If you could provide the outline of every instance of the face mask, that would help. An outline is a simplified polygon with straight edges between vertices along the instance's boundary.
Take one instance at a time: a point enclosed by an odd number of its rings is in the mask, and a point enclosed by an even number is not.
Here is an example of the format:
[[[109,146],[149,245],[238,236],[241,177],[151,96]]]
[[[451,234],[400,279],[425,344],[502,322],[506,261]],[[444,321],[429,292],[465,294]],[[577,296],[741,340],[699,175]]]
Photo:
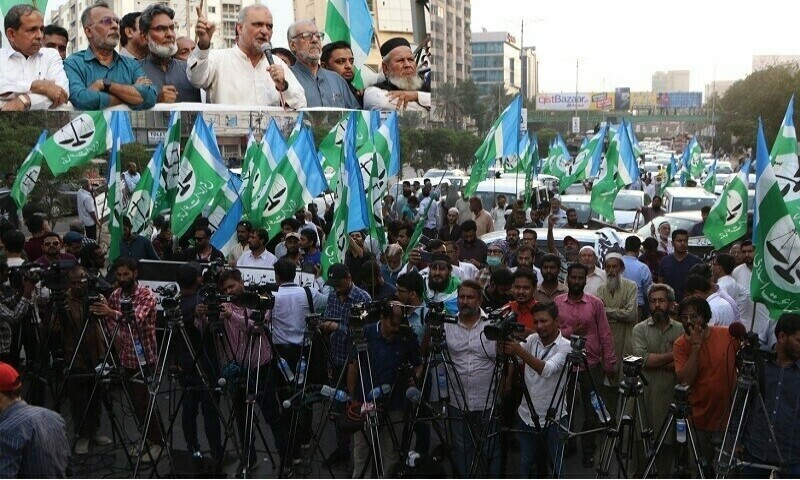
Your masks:
[[[487,264],[490,266],[498,266],[502,263],[502,258],[500,257],[492,256],[488,256],[487,259]]]

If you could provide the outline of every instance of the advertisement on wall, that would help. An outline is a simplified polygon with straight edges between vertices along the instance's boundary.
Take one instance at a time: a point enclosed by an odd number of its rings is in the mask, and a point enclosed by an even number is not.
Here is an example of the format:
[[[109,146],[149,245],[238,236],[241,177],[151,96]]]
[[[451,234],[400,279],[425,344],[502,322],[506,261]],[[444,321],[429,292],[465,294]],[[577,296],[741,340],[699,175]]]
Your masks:
[[[615,89],[615,106],[616,110],[623,111],[628,111],[631,107],[631,103],[630,99],[631,95],[630,87],[621,87]]]
[[[579,110],[588,110],[591,102],[591,93],[544,93],[536,96],[536,110],[560,111]]]
[[[615,108],[614,96],[609,92],[603,92],[599,93],[592,93],[592,101],[590,106],[590,110],[600,110],[607,111],[614,110]]]

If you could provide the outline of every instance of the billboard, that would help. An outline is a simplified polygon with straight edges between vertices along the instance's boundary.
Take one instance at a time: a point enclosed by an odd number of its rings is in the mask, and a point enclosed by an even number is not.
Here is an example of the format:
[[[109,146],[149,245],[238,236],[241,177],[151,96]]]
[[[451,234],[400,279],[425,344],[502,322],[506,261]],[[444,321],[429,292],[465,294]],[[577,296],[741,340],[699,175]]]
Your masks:
[[[627,111],[631,109],[631,92],[629,87],[621,87],[615,89],[614,101],[615,105],[615,109],[621,111]]]
[[[593,93],[589,110],[600,110],[607,111],[614,110],[615,106],[614,97],[611,92],[602,92],[600,93]]]
[[[670,92],[666,93],[644,92],[633,92],[627,87],[620,87],[613,92],[563,93],[542,93],[536,96],[536,110],[545,111],[625,111],[641,109],[666,108],[676,108],[680,109],[693,108],[700,108],[702,104],[702,92]]]
[[[658,107],[658,100],[656,92],[630,92],[630,110],[655,108]]]
[[[591,93],[544,93],[536,95],[536,110],[563,111],[576,110],[588,110],[591,102]]]

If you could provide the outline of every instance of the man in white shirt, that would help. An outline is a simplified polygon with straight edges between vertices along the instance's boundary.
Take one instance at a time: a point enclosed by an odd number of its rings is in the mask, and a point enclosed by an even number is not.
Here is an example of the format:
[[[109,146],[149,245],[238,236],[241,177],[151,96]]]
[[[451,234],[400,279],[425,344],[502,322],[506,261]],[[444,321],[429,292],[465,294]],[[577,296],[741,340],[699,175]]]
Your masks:
[[[380,51],[382,58],[382,70],[387,80],[366,88],[364,92],[364,108],[370,110],[375,109],[392,110],[427,111],[431,109],[431,92],[422,91],[424,83],[417,73],[417,64],[407,39],[396,37],[388,40],[381,45]]]
[[[710,281],[704,277],[694,274],[690,274],[686,280],[684,291],[684,297],[697,296],[706,300],[710,306],[712,315],[708,325],[720,326],[724,327],[728,326],[737,320],[737,313],[732,305],[725,300],[718,292],[714,292]]]
[[[83,178],[81,187],[78,191],[76,196],[77,200],[77,210],[78,216],[84,226],[86,233],[86,237],[97,240],[97,228],[99,221],[96,212],[95,200],[91,192],[91,185],[88,178]]]
[[[548,219],[552,216],[555,216],[557,219],[554,228],[561,228],[565,227],[568,221],[566,210],[561,207],[561,201],[559,196],[554,196],[550,201],[551,210]]]
[[[137,165],[133,162],[130,162],[128,166],[128,170],[122,173],[122,177],[125,183],[124,186],[129,197],[133,193],[141,177],[137,169]]]
[[[723,253],[719,253],[711,262],[711,271],[714,278],[719,289],[728,294],[736,303],[740,318],[746,320],[752,318],[746,316],[748,312],[752,312],[752,302],[750,299],[749,289],[738,283],[731,275],[735,268],[735,261],[732,255]]]
[[[579,252],[579,257],[580,263],[584,265],[588,270],[585,289],[584,292],[597,296],[597,292],[599,287],[607,282],[607,277],[605,271],[597,266],[598,257],[593,247],[589,246],[583,246]]]
[[[767,308],[762,303],[754,304],[751,300],[742,318],[747,327],[750,327],[750,322],[754,322],[752,330],[758,333],[760,342],[762,348],[769,348],[775,344],[774,326],[771,322]],[[733,270],[732,277],[749,291],[750,287],[755,250],[751,240],[746,240],[741,243],[740,248],[744,263],[738,266]],[[755,308],[755,316],[753,313],[753,308]]]
[[[0,110],[8,111],[44,110],[57,107],[66,103],[69,97],[69,85],[63,66],[62,58],[56,50],[42,47],[43,35],[43,14],[33,6],[20,4],[11,7],[5,17],[5,30],[10,46],[0,49]]]
[[[249,244],[250,250],[243,253],[237,262],[237,267],[272,267],[278,259],[273,254],[266,250],[266,245],[269,240],[268,232],[263,228],[257,228],[250,233],[249,240]]]
[[[496,206],[490,211],[493,222],[495,230],[505,230],[507,201],[505,195],[501,194],[497,196],[496,202]]]
[[[476,446],[464,422],[470,422],[473,432],[487,432],[491,430],[485,424],[489,419],[492,406],[485,404],[492,394],[494,366],[496,353],[496,342],[487,340],[483,332],[489,321],[481,307],[483,296],[483,290],[479,283],[469,279],[458,287],[458,322],[455,324],[445,323],[445,339],[453,364],[448,366],[448,385],[450,402],[448,406],[448,416],[455,420],[451,421],[452,443],[452,452],[456,467],[455,478],[467,478],[476,455]],[[500,441],[496,438],[494,448],[489,451],[488,442],[484,442],[483,458],[479,461],[478,476],[496,478],[500,476],[500,450],[496,443]],[[458,375],[460,382],[456,382],[454,374]],[[458,384],[463,387],[464,399]]]
[[[556,419],[565,419],[567,414],[565,401],[561,395],[565,382],[561,382],[560,374],[571,348],[569,340],[562,336],[558,327],[558,309],[553,303],[533,305],[532,311],[537,333],[531,334],[524,343],[510,342],[503,342],[497,346],[502,351],[519,357],[524,363],[524,378],[535,412],[539,416],[538,425],[543,429],[550,458],[555,462],[553,471],[547,477],[560,478],[560,457],[559,450],[564,444],[557,439],[558,427],[554,424],[549,424],[545,430],[545,419],[552,399],[561,397],[561,403],[554,406]],[[518,416],[515,427],[520,444],[520,478],[534,478],[534,467],[541,456],[537,454],[541,445],[534,432],[537,426],[524,397],[518,409]]]
[[[239,258],[247,251],[249,250],[249,238],[253,229],[251,221],[246,220],[241,220],[237,225],[236,231],[237,239],[236,244],[232,247],[228,257],[229,262],[232,267],[236,266]]]
[[[273,31],[273,21],[271,12],[264,4],[255,4],[242,8],[239,12],[236,27],[238,38],[237,44],[232,48],[210,51],[211,39],[217,26],[207,19],[201,8],[197,7],[198,20],[196,27],[197,46],[192,52],[187,62],[187,76],[195,87],[206,89],[209,103],[261,106],[279,106],[299,109],[307,106],[304,90],[288,66],[279,58],[265,55],[262,46],[270,43]]]

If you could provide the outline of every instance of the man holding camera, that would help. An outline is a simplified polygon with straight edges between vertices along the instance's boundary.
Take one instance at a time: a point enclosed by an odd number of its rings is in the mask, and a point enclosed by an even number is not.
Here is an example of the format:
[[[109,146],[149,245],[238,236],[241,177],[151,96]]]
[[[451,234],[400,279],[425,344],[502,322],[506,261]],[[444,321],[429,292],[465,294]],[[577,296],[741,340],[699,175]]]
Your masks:
[[[698,436],[698,445],[709,468],[712,464],[715,456],[712,439],[721,436],[726,427],[727,415],[732,398],[732,390],[736,383],[735,355],[739,342],[731,337],[728,328],[709,325],[712,315],[711,309],[706,299],[690,296],[681,301],[678,308],[679,319],[683,325],[685,333],[674,342],[674,362],[677,381],[691,387],[689,398],[692,408],[692,420]]]
[[[450,401],[448,409],[451,418],[452,450],[456,466],[455,477],[465,478],[470,474],[471,467],[476,456],[476,442],[484,440],[472,437],[479,432],[492,431],[486,425],[490,422],[491,405],[487,405],[487,401],[493,395],[492,391],[496,352],[496,342],[485,339],[484,329],[490,323],[481,307],[483,299],[483,292],[480,284],[472,280],[467,280],[458,286],[458,322],[454,324],[448,323],[444,325],[446,342],[453,364],[448,366],[459,378],[466,398],[463,398],[453,375],[448,375],[448,385]],[[494,448],[489,453],[488,441],[483,443],[484,449],[478,461],[478,474],[496,478],[500,476],[500,448]]]
[[[673,346],[675,342],[683,333],[683,325],[669,316],[675,305],[674,291],[669,285],[656,283],[652,285],[647,293],[650,317],[634,326],[632,332],[632,350],[634,355],[643,359],[643,372],[648,381],[644,388],[644,404],[650,413],[651,426],[656,436],[667,415],[670,404],[674,401],[675,372]],[[670,478],[673,459],[672,446],[675,439],[673,435],[666,435],[665,444],[669,447],[661,449],[656,460],[656,467],[660,478]]]
[[[775,336],[777,340],[775,347],[776,356],[775,360],[765,361],[762,373],[762,392],[766,410],[770,418],[764,418],[762,410],[755,404],[746,428],[743,439],[744,454],[742,459],[746,462],[781,466],[780,478],[800,478],[800,403],[797,396],[800,391],[800,315],[793,313],[783,313],[775,326]],[[753,478],[757,476],[768,477],[770,472],[752,467],[745,467],[744,478]],[[774,445],[767,426],[768,421],[773,427],[778,446]],[[780,450],[783,466],[779,460],[776,450]]]
[[[403,330],[403,305],[396,302],[381,304],[379,322],[364,325],[364,337],[368,345],[369,357],[369,364],[363,359],[354,359],[350,362],[347,374],[347,384],[350,397],[361,403],[376,401],[385,405],[386,414],[379,418],[379,426],[392,428],[392,432],[383,430],[380,436],[380,452],[384,477],[394,477],[399,463],[399,443],[402,437],[404,405],[406,389],[410,382],[415,382],[421,373],[421,357],[418,339],[407,326]],[[355,433],[353,453],[354,459],[353,478],[360,478],[368,464],[370,445],[370,432]],[[381,398],[375,398],[374,389],[389,385],[393,388]],[[406,370],[407,365],[411,367],[411,371]]]
[[[527,337],[526,342],[504,341],[497,345],[503,353],[512,354],[522,359],[524,363],[524,381],[530,395],[535,412],[531,412],[524,398],[518,409],[515,429],[522,433],[517,434],[520,445],[520,478],[534,478],[534,467],[538,464],[540,472],[546,465],[541,464],[545,453],[540,451],[540,444],[535,436],[536,424],[533,419],[534,414],[539,415],[538,424],[544,429],[545,418],[553,398],[559,398],[561,394],[557,389],[563,390],[564,386],[559,377],[570,350],[570,341],[563,337],[558,327],[558,309],[552,302],[532,305],[533,320],[536,326],[536,332]],[[541,434],[545,440],[550,458],[554,462],[546,477],[559,478],[561,471],[557,425],[551,423]],[[565,401],[558,405],[554,405],[554,418],[560,422],[567,414]]]
[[[149,400],[149,395],[147,383],[156,365],[158,352],[155,329],[156,317],[156,298],[148,288],[138,284],[138,261],[129,257],[121,257],[116,260],[113,267],[119,287],[112,293],[108,301],[101,296],[89,308],[91,313],[105,317],[107,332],[113,332],[119,326],[118,332],[115,338],[115,345],[120,362],[130,382],[129,391],[140,426],[144,429]],[[147,433],[147,439],[149,443],[149,455],[144,451],[142,459],[146,461],[155,461],[162,451],[163,441],[156,414],[150,417]],[[138,456],[139,452],[135,444],[129,451],[131,456]]]

